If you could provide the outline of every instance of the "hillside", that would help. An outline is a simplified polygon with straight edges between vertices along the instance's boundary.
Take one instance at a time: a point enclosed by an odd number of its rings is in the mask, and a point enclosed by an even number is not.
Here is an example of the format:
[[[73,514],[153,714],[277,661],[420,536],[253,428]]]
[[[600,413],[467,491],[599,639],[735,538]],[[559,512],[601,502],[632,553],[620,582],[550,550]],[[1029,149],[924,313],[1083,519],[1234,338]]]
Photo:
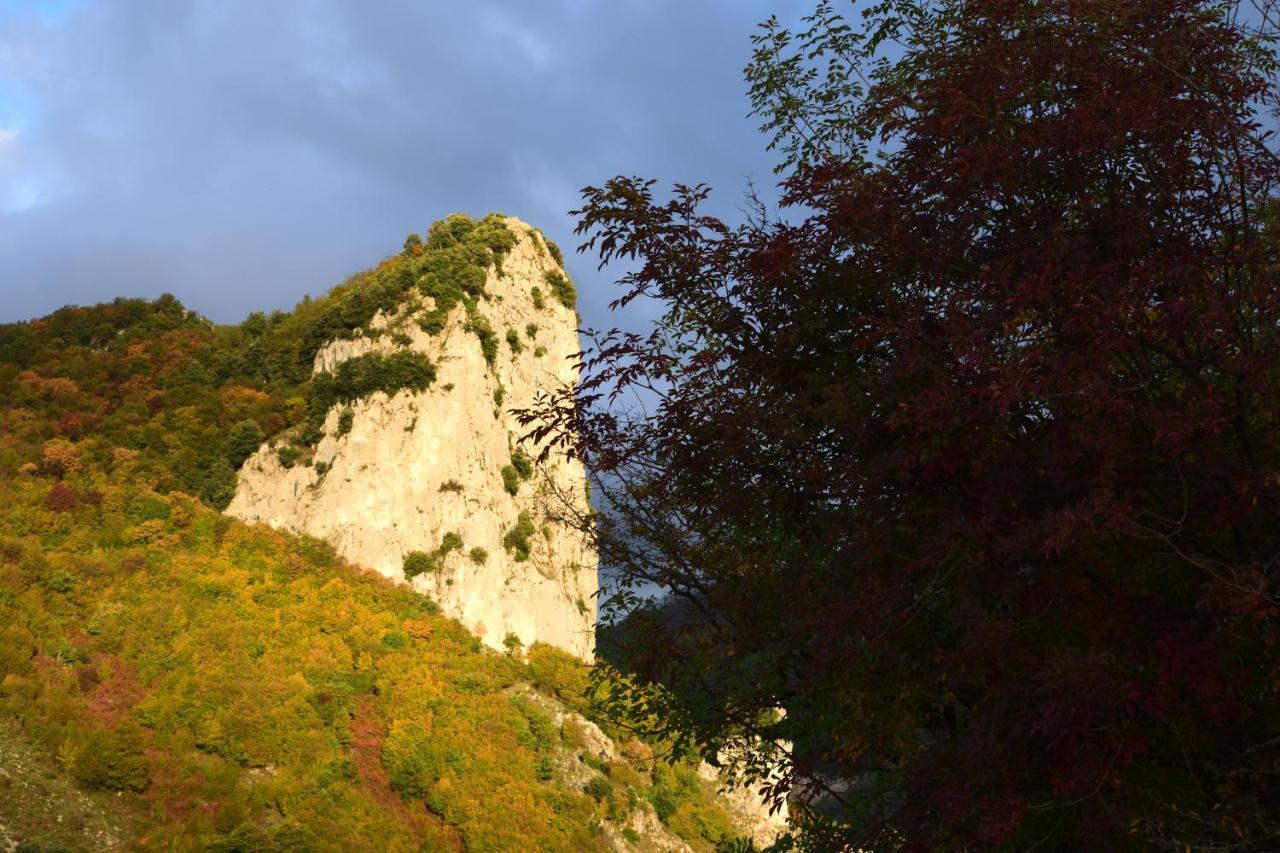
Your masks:
[[[383,263],[289,313],[252,316],[237,327],[215,326],[168,297],[62,310],[41,320],[0,327],[0,706],[0,747],[7,757],[0,808],[0,844],[27,848],[281,850],[584,850],[713,849],[760,828],[715,795],[715,778],[662,743],[644,743],[590,721],[586,665],[551,645],[511,642],[509,652],[494,651],[426,594],[347,561],[320,539],[243,522],[221,513],[236,495],[238,470],[267,443],[281,469],[315,470],[343,410],[422,391],[438,381],[440,367],[418,348],[396,347],[315,374],[316,355],[333,340],[379,339],[376,317],[412,316],[424,335],[455,328],[472,337],[483,357],[499,344],[495,330],[476,319],[486,282],[519,240],[502,218],[451,217]],[[572,305],[569,279],[548,277],[547,297]]]

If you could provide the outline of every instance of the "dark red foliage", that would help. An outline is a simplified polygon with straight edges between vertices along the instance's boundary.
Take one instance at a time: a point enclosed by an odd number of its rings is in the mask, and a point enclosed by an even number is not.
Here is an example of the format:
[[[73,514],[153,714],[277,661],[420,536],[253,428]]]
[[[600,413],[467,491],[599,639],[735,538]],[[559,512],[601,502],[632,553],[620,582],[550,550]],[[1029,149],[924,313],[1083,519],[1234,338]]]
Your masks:
[[[79,438],[84,430],[84,419],[81,414],[72,412],[66,414],[59,419],[57,423],[57,434],[73,439]]]
[[[825,142],[801,151],[783,186],[800,223],[756,222],[735,230],[697,212],[705,189],[679,187],[672,203],[654,202],[650,182],[621,178],[587,191],[581,226],[604,261],[635,259],[622,303],[643,294],[668,305],[662,334],[600,336],[576,398],[561,398],[556,425],[581,432],[576,449],[601,472],[609,510],[599,529],[603,556],[628,580],[666,586],[684,610],[629,634],[633,670],[674,687],[683,701],[671,718],[712,744],[755,734],[794,741],[794,763],[782,785],[815,844],[966,848],[1117,849],[1153,844],[1263,848],[1280,843],[1277,556],[1280,552],[1280,304],[1273,141],[1255,111],[1273,93],[1273,61],[1218,4],[1196,0],[978,0],[885,4],[868,29],[905,8],[907,51],[858,100],[817,102],[791,132]],[[849,47],[824,3],[807,47]],[[637,388],[655,403],[642,417],[623,416],[615,403]],[[859,154],[864,139],[879,140],[883,158]],[[782,723],[759,723],[776,706],[788,710]],[[785,89],[785,68],[759,85]]]
[[[53,484],[43,500],[47,509],[57,512],[66,512],[74,509],[79,504],[74,490],[63,482],[59,481]]]

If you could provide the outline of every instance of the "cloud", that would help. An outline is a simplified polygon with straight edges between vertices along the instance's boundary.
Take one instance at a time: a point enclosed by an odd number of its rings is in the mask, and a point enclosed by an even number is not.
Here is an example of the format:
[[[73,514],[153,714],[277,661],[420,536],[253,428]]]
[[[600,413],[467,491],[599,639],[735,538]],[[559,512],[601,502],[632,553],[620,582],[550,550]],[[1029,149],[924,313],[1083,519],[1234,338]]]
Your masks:
[[[110,3],[0,4],[0,239],[0,322],[34,316],[63,305],[168,291],[218,321],[236,321],[253,309],[288,308],[305,293],[318,293],[397,248],[405,235],[452,211],[502,210],[538,225],[566,247],[575,245],[567,210],[576,204],[580,187],[622,173],[713,184],[731,214],[747,177],[769,186],[771,162],[750,118],[740,71],[749,56],[748,36],[768,7],[754,0],[707,3],[566,0],[535,4],[509,0],[440,5],[394,0],[368,4],[327,0],[198,0],[180,4],[119,0]],[[587,325],[610,325],[605,306],[614,294],[590,258],[571,259]]]

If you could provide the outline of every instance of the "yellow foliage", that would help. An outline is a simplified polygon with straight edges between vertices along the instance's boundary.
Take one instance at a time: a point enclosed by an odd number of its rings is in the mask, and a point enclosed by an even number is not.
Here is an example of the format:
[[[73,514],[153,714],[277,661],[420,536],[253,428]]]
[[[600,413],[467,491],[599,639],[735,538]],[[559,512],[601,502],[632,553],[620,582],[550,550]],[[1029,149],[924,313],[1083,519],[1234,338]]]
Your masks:
[[[233,410],[240,410],[270,401],[270,395],[255,389],[242,386],[230,386],[221,393],[221,401],[224,406]]]
[[[125,531],[127,540],[136,544],[144,544],[159,547],[171,547],[179,543],[178,536],[170,535],[168,525],[162,520],[154,519],[141,522]]]
[[[112,452],[113,461],[118,464],[122,464],[136,460],[140,455],[140,451],[122,447],[115,447]]]
[[[83,749],[104,731],[141,731],[150,768],[145,795],[126,789],[115,802],[145,826],[148,846],[155,849],[245,848],[352,849],[594,850],[604,842],[594,823],[619,819],[608,805],[556,782],[547,769],[567,751],[548,714],[510,699],[529,679],[570,702],[586,687],[586,667],[546,645],[532,647],[527,664],[485,649],[460,623],[440,616],[431,601],[378,575],[346,565],[318,543],[223,517],[177,489],[154,455],[87,438],[79,444],[36,436],[23,447],[27,458],[49,459],[73,472],[78,494],[91,482],[98,495],[65,513],[46,509],[47,480],[11,478],[6,512],[0,515],[0,543],[7,547],[0,574],[0,722],[37,741],[76,778],[88,778]],[[643,797],[648,775],[611,768],[619,793]],[[271,835],[287,828],[300,834],[287,844]],[[16,439],[0,432],[0,452]],[[184,409],[173,418],[190,422],[195,413]],[[711,849],[703,838],[689,843],[697,850]]]

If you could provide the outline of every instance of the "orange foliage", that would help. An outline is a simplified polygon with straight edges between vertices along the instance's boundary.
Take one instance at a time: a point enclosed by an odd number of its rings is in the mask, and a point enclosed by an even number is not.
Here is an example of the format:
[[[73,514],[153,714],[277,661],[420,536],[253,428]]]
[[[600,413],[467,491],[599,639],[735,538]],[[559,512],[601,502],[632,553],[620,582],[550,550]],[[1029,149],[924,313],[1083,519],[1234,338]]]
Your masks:
[[[432,634],[432,626],[427,622],[416,620],[405,620],[402,624],[402,628],[409,637],[416,639],[429,639]]]
[[[123,382],[119,386],[119,390],[122,396],[130,396],[140,393],[149,387],[149,383],[146,377],[140,375],[131,377]]]
[[[229,387],[222,392],[220,396],[223,406],[233,413],[241,414],[256,406],[268,403],[271,399],[270,395],[252,388],[237,385]]]
[[[64,377],[54,377],[42,381],[42,391],[49,397],[70,397],[80,394],[80,387],[74,380]]]
[[[44,444],[42,452],[42,467],[44,471],[59,478],[67,474],[79,470],[81,466],[80,454],[75,445],[64,439],[52,439]]]

